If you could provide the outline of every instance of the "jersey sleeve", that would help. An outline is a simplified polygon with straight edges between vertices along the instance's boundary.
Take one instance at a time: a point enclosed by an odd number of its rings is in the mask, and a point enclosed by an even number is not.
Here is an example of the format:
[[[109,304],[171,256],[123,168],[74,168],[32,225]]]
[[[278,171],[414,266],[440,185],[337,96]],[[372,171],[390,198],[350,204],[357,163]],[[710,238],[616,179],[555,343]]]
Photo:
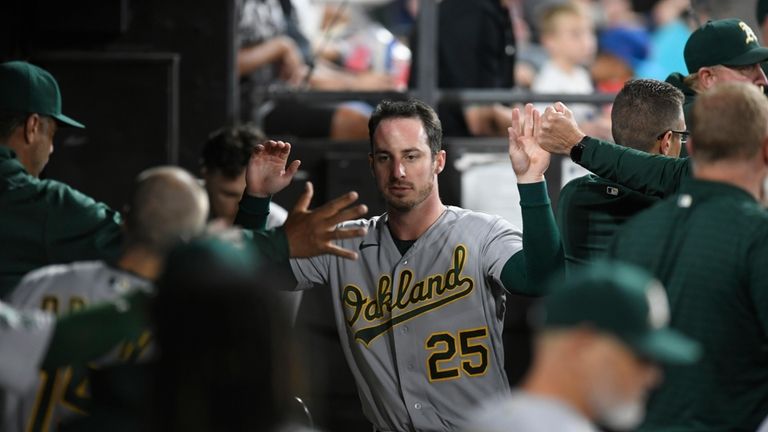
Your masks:
[[[562,274],[564,267],[564,257],[562,244],[559,231],[557,227],[546,188],[546,182],[519,185],[524,233],[522,237],[523,249],[507,260],[502,271],[502,284],[509,291],[517,294],[530,295],[541,295],[545,293],[546,282],[553,276]]]
[[[257,230],[266,230],[268,218],[270,214],[270,208],[271,198],[260,198],[251,196],[245,193],[240,201],[238,211],[234,221],[235,225],[240,226],[246,229]]]
[[[503,218],[498,217],[491,227],[485,240],[481,251],[485,267],[484,274],[493,279],[496,283],[506,287],[503,281],[503,270],[506,263],[511,257],[523,249],[523,235],[520,229]]]
[[[647,195],[665,197],[678,192],[682,179],[691,176],[691,164],[688,158],[681,159],[651,154],[596,139],[590,138],[585,147],[579,164],[590,171],[599,176],[618,183],[628,188]]]
[[[118,257],[122,244],[121,216],[103,203],[98,203],[89,197],[63,184],[52,183],[47,186],[48,206],[44,228],[44,242],[50,262],[66,262],[96,259],[112,260]]]
[[[292,272],[297,282],[295,289],[299,290],[309,289],[316,286],[327,285],[331,256],[327,255],[315,256],[317,257],[305,258],[291,259],[290,264]]]
[[[55,326],[55,321],[53,315],[40,311],[18,311],[0,301],[0,364],[0,388],[6,389],[19,393],[28,391],[35,382]]]

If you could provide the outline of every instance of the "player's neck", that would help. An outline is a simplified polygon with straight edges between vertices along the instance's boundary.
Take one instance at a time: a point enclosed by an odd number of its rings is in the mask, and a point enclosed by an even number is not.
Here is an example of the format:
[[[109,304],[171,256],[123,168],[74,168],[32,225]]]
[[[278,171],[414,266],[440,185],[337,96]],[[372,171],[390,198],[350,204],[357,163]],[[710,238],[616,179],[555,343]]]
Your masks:
[[[757,200],[763,199],[763,183],[765,172],[753,164],[746,162],[735,162],[721,161],[721,162],[702,164],[694,163],[694,177],[698,179],[710,181],[720,182],[736,186],[747,191]]]
[[[146,279],[154,281],[158,278],[163,266],[163,259],[157,254],[147,250],[138,248],[128,248],[117,261],[117,266],[121,269],[133,273]]]
[[[401,211],[391,208],[388,209],[388,226],[394,237],[400,240],[416,240],[433,225],[436,220],[440,217],[445,209],[445,205],[441,201],[436,187],[432,194],[420,204],[407,211]]]

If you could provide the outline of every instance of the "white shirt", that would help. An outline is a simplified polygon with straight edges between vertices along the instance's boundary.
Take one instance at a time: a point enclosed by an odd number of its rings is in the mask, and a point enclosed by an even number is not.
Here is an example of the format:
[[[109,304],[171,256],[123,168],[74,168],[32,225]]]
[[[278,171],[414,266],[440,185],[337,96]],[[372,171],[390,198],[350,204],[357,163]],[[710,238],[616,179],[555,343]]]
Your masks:
[[[569,72],[565,71],[551,61],[547,61],[542,66],[533,83],[531,88],[534,93],[549,94],[593,94],[594,88],[591,79],[586,69],[581,66],[576,66]],[[582,122],[590,119],[595,112],[595,106],[587,104],[567,104],[572,111],[577,122]],[[537,104],[536,108],[542,111],[552,103]]]

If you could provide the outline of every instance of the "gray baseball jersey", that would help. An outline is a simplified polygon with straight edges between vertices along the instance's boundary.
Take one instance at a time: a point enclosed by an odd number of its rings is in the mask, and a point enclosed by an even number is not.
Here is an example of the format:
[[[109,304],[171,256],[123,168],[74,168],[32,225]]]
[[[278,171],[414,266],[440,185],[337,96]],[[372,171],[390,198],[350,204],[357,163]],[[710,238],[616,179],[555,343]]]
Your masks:
[[[456,429],[467,408],[490,396],[508,391],[508,381],[503,366],[502,336],[505,294],[500,278],[505,262],[522,248],[521,231],[502,218],[449,206],[433,225],[401,256],[388,229],[386,215],[346,224],[365,226],[369,229],[365,237],[340,241],[342,247],[359,251],[359,259],[354,261],[328,255],[290,261],[300,289],[316,285],[329,285],[333,296],[334,313],[344,352],[356,381],[366,416],[379,431],[431,431]]]
[[[16,393],[26,391],[33,387],[39,368],[45,354],[52,335],[55,323],[54,315],[40,311],[19,311],[0,301],[0,365],[0,389]]]
[[[9,303],[20,309],[42,309],[58,314],[79,309],[88,304],[113,300],[135,289],[152,290],[152,282],[99,261],[45,266],[28,274],[13,291],[8,299]],[[49,372],[40,372],[37,385],[25,393],[9,394],[5,397],[5,410],[13,412],[11,419],[6,419],[5,424],[13,424],[7,431],[44,431],[55,430],[58,423],[78,416],[87,411],[90,402],[86,377],[87,370],[69,367]],[[126,359],[132,359],[147,349],[150,340],[147,335],[140,343],[124,345],[103,359],[103,363]]]

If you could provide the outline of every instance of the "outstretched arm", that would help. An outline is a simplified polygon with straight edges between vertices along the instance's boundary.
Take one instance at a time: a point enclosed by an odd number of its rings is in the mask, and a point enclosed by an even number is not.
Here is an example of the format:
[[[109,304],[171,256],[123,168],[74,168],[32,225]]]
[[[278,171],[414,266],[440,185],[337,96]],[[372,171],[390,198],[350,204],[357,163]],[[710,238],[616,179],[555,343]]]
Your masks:
[[[291,147],[290,143],[271,140],[256,146],[246,169],[246,189],[240,204],[234,223],[244,228],[258,230],[266,230],[267,217],[269,213],[269,204],[272,195],[282,190],[289,185],[301,163],[298,159],[288,164]]]
[[[507,289],[521,294],[534,295],[544,294],[545,283],[551,275],[561,272],[564,262],[563,248],[547,192],[544,174],[549,164],[550,155],[540,147],[537,141],[540,125],[540,113],[527,103],[523,119],[518,108],[514,109],[512,115],[512,125],[509,129],[509,157],[518,180],[524,229],[523,236],[523,249],[511,257],[504,266],[501,277],[502,282]]]
[[[337,225],[342,222],[358,218],[368,212],[365,205],[352,205],[358,198],[357,192],[349,192],[313,210],[308,210],[313,193],[312,183],[307,182],[305,191],[289,214],[284,225],[274,230],[258,231],[244,230],[244,234],[253,244],[262,259],[274,265],[289,267],[288,259],[330,254],[349,259],[357,259],[357,253],[337,246],[333,241],[366,235],[366,228],[338,229]]]
[[[689,159],[680,159],[651,154],[588,137],[579,129],[569,109],[563,104],[559,102],[552,107],[548,107],[542,115],[539,142],[542,148],[552,153],[570,155],[572,148],[581,142],[584,148],[576,162],[597,175],[644,194],[664,197],[676,192],[683,178],[690,176],[691,164]]]

